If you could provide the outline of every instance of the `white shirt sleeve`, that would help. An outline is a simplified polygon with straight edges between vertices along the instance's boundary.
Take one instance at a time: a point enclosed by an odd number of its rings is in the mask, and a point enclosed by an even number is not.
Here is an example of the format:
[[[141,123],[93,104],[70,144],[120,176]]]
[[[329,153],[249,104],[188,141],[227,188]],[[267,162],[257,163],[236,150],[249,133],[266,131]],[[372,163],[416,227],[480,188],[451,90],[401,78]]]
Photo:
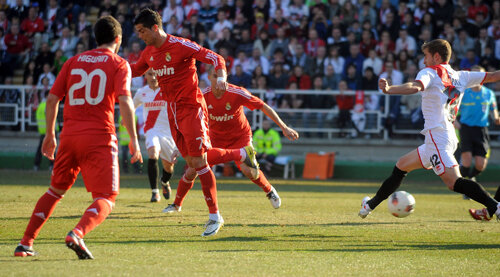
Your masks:
[[[416,81],[420,81],[424,87],[424,90],[428,88],[431,85],[432,81],[437,75],[434,70],[433,70],[429,68],[424,68],[417,74]]]
[[[141,96],[142,94],[140,89],[138,90],[137,90],[133,98],[134,106],[136,108],[140,106],[142,103],[143,105],[143,100]]]
[[[459,72],[459,79],[464,82],[465,87],[468,88],[476,86],[481,85],[486,76],[486,73],[484,72],[461,71],[460,71]]]

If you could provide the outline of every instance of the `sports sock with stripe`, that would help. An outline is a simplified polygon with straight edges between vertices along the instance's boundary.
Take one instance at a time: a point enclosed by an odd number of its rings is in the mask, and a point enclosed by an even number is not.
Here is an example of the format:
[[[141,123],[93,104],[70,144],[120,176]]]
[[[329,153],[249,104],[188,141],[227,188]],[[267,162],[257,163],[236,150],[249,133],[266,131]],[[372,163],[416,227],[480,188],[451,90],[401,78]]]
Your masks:
[[[196,168],[197,173],[199,177],[201,184],[203,193],[210,213],[214,214],[218,212],[217,199],[217,194],[216,181],[215,176],[209,166],[205,165],[204,167]]]
[[[26,229],[23,237],[20,244],[27,246],[32,246],[34,240],[38,235],[45,222],[49,219],[59,201],[63,198],[63,195],[59,195],[49,188],[45,194],[40,197],[34,209],[29,222]]]
[[[182,206],[185,197],[189,191],[193,186],[194,182],[194,180],[188,180],[184,174],[181,179],[179,181],[176,194],[176,197],[174,201],[174,204],[179,207]]]
[[[73,231],[82,238],[87,234],[94,229],[105,220],[111,211],[115,201],[116,195],[101,194],[99,193],[93,193],[94,202],[86,209],[82,217],[79,222],[75,227]]]

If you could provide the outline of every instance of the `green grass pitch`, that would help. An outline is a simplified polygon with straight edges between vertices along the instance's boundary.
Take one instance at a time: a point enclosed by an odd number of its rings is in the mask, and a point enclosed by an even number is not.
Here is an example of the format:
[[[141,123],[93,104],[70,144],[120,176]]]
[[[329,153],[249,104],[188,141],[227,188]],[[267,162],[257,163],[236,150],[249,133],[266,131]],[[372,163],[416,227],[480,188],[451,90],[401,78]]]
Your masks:
[[[448,191],[438,179],[433,183],[406,183],[400,188],[413,194],[416,200],[416,211],[407,218],[400,219],[389,215],[385,201],[367,218],[362,220],[357,215],[362,197],[376,193],[379,183],[369,182],[336,181],[272,180],[282,199],[282,208],[274,210],[262,191],[255,185],[244,179],[222,179],[218,181],[219,206],[226,223],[216,237],[201,238],[208,215],[199,184],[187,195],[181,214],[165,215],[161,211],[169,202],[149,203],[150,192],[146,176],[122,175],[122,188],[115,208],[109,218],[84,239],[96,260],[79,261],[73,251],[66,248],[63,237],[72,229],[91,200],[91,195],[85,191],[80,178],[59,204],[51,218],[45,225],[34,245],[40,256],[24,258],[13,257],[13,252],[24,231],[36,201],[48,189],[49,172],[36,172],[0,170],[0,276],[154,276],[158,274],[180,276],[204,275],[221,276],[470,276],[500,276],[500,222],[473,222],[466,209],[481,207],[474,202],[462,200],[460,195]],[[496,189],[495,184],[486,184],[490,193]],[[176,188],[177,177],[172,182]]]

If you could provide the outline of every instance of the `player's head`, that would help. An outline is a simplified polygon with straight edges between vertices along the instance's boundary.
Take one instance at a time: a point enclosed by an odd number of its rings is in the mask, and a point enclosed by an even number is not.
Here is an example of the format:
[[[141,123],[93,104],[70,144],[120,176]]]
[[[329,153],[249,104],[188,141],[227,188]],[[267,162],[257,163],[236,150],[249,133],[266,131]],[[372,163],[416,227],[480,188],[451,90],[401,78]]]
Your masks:
[[[156,41],[156,35],[161,31],[163,31],[162,26],[162,19],[158,12],[148,8],[141,10],[139,14],[135,17],[134,22],[134,26],[138,33],[140,38],[148,45],[153,45]]]
[[[266,119],[265,118],[262,122],[262,129],[267,132],[271,127],[272,124],[270,120]]]
[[[110,16],[106,16],[98,19],[94,26],[94,33],[97,45],[100,46],[108,44],[113,44],[113,43],[117,44],[115,50],[116,53],[120,47],[122,36],[122,29],[120,24],[114,17]]]
[[[425,42],[421,48],[425,56],[424,59],[424,64],[427,66],[431,66],[436,65],[442,63],[448,63],[451,57],[452,51],[451,46],[448,41],[441,39],[436,39],[429,42]]]
[[[145,76],[147,83],[150,87],[157,88],[158,86],[158,81],[155,73],[151,67],[145,74]]]
[[[217,80],[217,76],[218,77],[216,72],[214,66],[210,65],[209,67],[208,65],[207,72],[208,78],[210,82],[212,89],[212,93],[218,98],[220,98],[224,93],[225,92],[218,89],[216,89]]]

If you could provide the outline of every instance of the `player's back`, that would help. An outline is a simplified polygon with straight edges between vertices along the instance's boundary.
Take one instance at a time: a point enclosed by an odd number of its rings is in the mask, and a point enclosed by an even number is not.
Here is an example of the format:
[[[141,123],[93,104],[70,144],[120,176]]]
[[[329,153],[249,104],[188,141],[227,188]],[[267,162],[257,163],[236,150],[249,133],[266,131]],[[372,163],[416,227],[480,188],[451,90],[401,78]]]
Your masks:
[[[114,116],[114,107],[119,95],[130,95],[130,80],[131,75],[129,66],[127,62],[116,54],[109,50],[101,48],[87,51],[71,58],[64,65],[51,91],[52,94],[58,95],[60,99],[65,96],[64,107],[64,122],[63,135],[99,134],[108,133],[115,133]]]

